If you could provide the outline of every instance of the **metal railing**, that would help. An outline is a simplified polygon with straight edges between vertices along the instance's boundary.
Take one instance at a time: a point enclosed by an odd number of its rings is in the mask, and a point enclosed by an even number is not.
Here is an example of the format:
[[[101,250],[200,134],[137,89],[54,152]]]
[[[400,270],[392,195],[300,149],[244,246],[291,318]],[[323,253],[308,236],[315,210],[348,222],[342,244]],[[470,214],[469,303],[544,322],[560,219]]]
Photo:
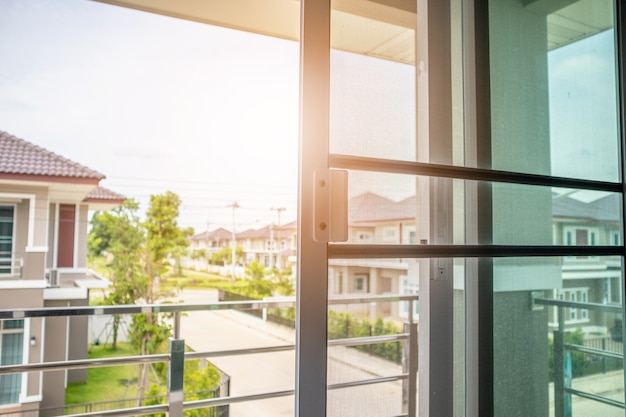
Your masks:
[[[553,333],[554,381],[555,417],[571,416],[571,394],[601,403],[624,409],[625,403],[608,397],[582,390],[574,389],[571,385],[572,374],[571,369],[571,358],[568,362],[568,352],[578,352],[598,357],[602,359],[616,359],[622,361],[624,357],[623,352],[619,353],[600,348],[585,346],[566,342],[565,337],[565,309],[579,309],[614,314],[620,318],[622,314],[621,306],[548,299],[536,298],[534,302],[541,305],[556,307],[558,327]]]
[[[192,304],[127,305],[87,307],[60,307],[10,310],[0,310],[0,319],[17,319],[51,317],[95,316],[100,315],[129,314],[168,313],[173,315],[173,335],[170,339],[168,353],[93,359],[85,359],[0,366],[0,375],[27,372],[80,369],[121,365],[129,365],[162,362],[168,362],[167,393],[167,404],[153,405],[94,412],[88,412],[68,415],[72,417],[119,416],[130,416],[166,413],[173,417],[181,417],[185,410],[223,406],[249,401],[294,395],[295,389],[275,391],[191,401],[183,401],[182,383],[184,376],[184,360],[287,351],[296,349],[294,344],[288,344],[275,346],[200,352],[185,352],[185,342],[180,336],[181,313],[199,311],[240,310],[295,307],[295,298],[278,301],[244,301]],[[417,324],[412,322],[412,303],[420,298],[416,295],[393,295],[353,298],[329,298],[329,305],[386,302],[407,302],[409,306],[409,322],[404,325],[404,332],[399,334],[330,340],[328,346],[354,346],[390,342],[399,342],[403,344],[402,374],[371,378],[327,385],[327,389],[332,390],[398,381],[402,382],[402,414],[398,416],[415,416],[416,404],[417,354]]]
[[[23,259],[21,255],[17,253],[12,252],[0,251],[0,278],[22,278],[23,263]]]

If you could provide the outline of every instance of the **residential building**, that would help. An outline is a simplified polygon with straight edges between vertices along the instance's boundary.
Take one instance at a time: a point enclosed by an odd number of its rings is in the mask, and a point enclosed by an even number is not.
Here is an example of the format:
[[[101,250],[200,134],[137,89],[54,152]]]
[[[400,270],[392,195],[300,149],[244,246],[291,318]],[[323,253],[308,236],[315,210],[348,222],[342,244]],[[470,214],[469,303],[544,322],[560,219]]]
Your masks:
[[[243,252],[242,259],[238,260],[240,267],[255,261],[263,265],[267,268],[276,268],[280,270],[292,270],[296,262],[296,221],[280,226],[271,224],[258,229],[249,229],[235,234],[235,245]],[[212,231],[206,231],[189,237],[190,245],[188,249],[188,255],[182,260],[184,267],[199,270],[207,270],[230,275],[230,265],[215,265],[210,263],[212,255],[218,252],[232,247],[232,232],[220,227]]]
[[[298,167],[298,284],[294,414],[299,417],[342,415],[342,402],[327,401],[335,395],[350,395],[341,389],[329,390],[327,323],[329,261],[413,258],[418,266],[420,295],[419,376],[414,362],[406,375],[407,387],[419,387],[419,408],[410,398],[388,414],[419,416],[565,416],[565,407],[577,408],[573,415],[607,415],[603,406],[623,414],[624,390],[623,373],[610,385],[609,398],[602,397],[604,375],[592,382],[592,393],[569,388],[566,396],[550,391],[549,368],[549,309],[534,308],[533,295],[563,289],[563,266],[569,257],[618,257],[621,265],[621,292],[624,288],[624,113],[626,107],[624,2],[608,0],[410,0],[314,1],[272,0],[149,2],[142,0],[102,0],[116,5],[300,42],[300,113]],[[368,184],[384,187],[398,176],[409,177],[417,200],[415,244],[346,244],[334,241],[330,231],[345,221],[330,222],[335,208],[343,206],[345,196],[331,195],[332,169],[369,173]],[[614,193],[620,202],[620,245],[559,245],[554,243],[553,189]],[[355,84],[353,74],[374,68],[368,82]],[[380,98],[392,90],[407,93],[380,106]],[[585,233],[572,231],[571,242],[585,242]],[[182,415],[180,400],[171,407]],[[348,62],[347,56],[357,55],[357,62]],[[355,394],[362,403],[371,398]],[[406,130],[394,130],[403,121]]]
[[[553,223],[554,243],[569,246],[581,246],[620,245],[622,234],[620,228],[621,201],[617,195],[597,193],[578,197],[577,193],[563,194],[554,194],[553,195]],[[560,300],[587,303],[585,302],[620,306],[623,299],[621,279],[622,275],[620,258],[616,256],[568,256],[563,258],[562,269],[562,287],[550,291],[549,297]],[[566,308],[564,322],[568,329],[581,328],[586,334],[605,335],[620,317],[583,309]],[[558,327],[556,307],[550,310],[550,328]]]
[[[89,270],[86,262],[87,254],[88,211],[93,210],[105,210],[123,203],[124,197],[98,185],[105,176],[100,173],[10,134],[0,131],[0,307],[6,309],[81,306],[87,305],[90,289],[107,287],[108,281]],[[2,365],[87,358],[87,317],[10,320],[0,322],[0,356]],[[20,411],[64,404],[64,391],[68,382],[85,380],[86,370],[73,370],[6,375],[0,376],[0,411]]]

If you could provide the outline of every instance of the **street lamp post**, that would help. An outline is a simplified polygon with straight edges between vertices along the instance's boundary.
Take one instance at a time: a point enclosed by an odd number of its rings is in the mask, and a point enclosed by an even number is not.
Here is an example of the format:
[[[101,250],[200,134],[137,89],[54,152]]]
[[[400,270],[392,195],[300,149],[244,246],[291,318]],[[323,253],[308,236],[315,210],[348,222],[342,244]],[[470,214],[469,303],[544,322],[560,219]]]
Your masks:
[[[231,240],[232,250],[232,262],[231,279],[233,283],[235,280],[236,252],[236,245],[235,222],[235,210],[240,207],[236,201],[229,207],[232,207],[232,236]]]
[[[273,222],[270,222],[270,244],[269,251],[270,261],[269,263],[270,269],[274,269],[274,256],[275,246],[273,228]],[[280,213],[285,210],[285,207],[279,207],[275,208],[273,207],[269,210],[278,212],[277,213],[278,218],[278,222],[277,224],[279,228],[280,226]]]

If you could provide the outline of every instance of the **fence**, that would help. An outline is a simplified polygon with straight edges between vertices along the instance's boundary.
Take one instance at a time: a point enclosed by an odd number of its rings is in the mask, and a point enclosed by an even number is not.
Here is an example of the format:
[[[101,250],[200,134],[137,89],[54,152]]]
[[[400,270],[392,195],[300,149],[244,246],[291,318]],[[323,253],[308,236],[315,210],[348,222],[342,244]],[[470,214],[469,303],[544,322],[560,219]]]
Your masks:
[[[557,306],[557,313],[558,329],[553,331],[554,383],[555,417],[562,417],[571,416],[571,396],[574,395],[594,401],[624,409],[624,402],[615,400],[606,396],[572,388],[571,384],[572,374],[572,355],[577,354],[591,355],[606,363],[606,359],[619,361],[623,364],[624,357],[623,348],[618,351],[610,351],[605,348],[566,342],[565,321],[565,310],[570,308],[591,310],[618,315],[622,314],[621,306],[615,306],[593,303],[574,302],[550,299],[535,299],[534,302],[541,305]],[[607,341],[600,341],[600,346],[603,342],[606,348]]]
[[[78,369],[108,366],[163,362],[168,364],[167,398],[165,404],[136,406],[104,411],[89,411],[73,414],[72,417],[121,416],[133,416],[168,413],[170,417],[182,417],[184,411],[212,409],[250,401],[295,395],[295,389],[291,388],[278,391],[262,392],[236,396],[228,395],[216,398],[190,401],[185,401],[183,391],[184,366],[185,360],[287,351],[296,349],[294,345],[285,345],[216,351],[200,352],[185,352],[184,340],[180,338],[180,327],[181,313],[195,311],[235,310],[240,311],[295,307],[295,300],[261,302],[255,301],[222,302],[206,304],[178,304],[43,308],[35,309],[0,310],[0,319],[16,319],[50,317],[161,313],[174,315],[174,337],[170,339],[168,352],[163,354],[92,359],[73,360],[0,366],[0,375],[29,372]],[[354,346],[393,342],[401,342],[403,355],[402,370],[400,374],[332,384],[327,386],[328,391],[397,381],[402,382],[401,412],[398,417],[413,415],[408,413],[415,409],[416,399],[417,353],[417,323],[406,323],[402,333],[393,335],[349,338],[329,341],[328,346]],[[330,304],[348,304],[382,302],[410,302],[417,300],[418,296],[391,295],[370,297],[328,300]],[[21,417],[34,417],[31,411],[25,410]]]

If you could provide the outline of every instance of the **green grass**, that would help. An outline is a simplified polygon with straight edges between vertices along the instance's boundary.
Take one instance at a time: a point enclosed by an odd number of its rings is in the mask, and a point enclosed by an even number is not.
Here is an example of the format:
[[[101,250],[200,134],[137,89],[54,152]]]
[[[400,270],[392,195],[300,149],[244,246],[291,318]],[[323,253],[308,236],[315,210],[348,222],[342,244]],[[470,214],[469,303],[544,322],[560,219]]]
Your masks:
[[[137,385],[138,365],[126,365],[124,366],[118,366],[94,368],[87,369],[87,383],[69,383],[66,392],[66,404],[70,404],[118,400],[126,398],[136,398],[137,394]],[[128,356],[133,355],[130,346],[126,343],[118,343],[118,350],[113,350],[110,345],[91,346],[89,353],[88,358],[101,358],[119,356]]]
[[[227,287],[231,287],[231,282],[230,277],[225,277],[217,274],[203,273],[190,270],[184,270],[184,276],[168,276],[165,280],[169,286],[187,289],[218,289]],[[233,285],[245,285],[244,281],[239,280]]]

